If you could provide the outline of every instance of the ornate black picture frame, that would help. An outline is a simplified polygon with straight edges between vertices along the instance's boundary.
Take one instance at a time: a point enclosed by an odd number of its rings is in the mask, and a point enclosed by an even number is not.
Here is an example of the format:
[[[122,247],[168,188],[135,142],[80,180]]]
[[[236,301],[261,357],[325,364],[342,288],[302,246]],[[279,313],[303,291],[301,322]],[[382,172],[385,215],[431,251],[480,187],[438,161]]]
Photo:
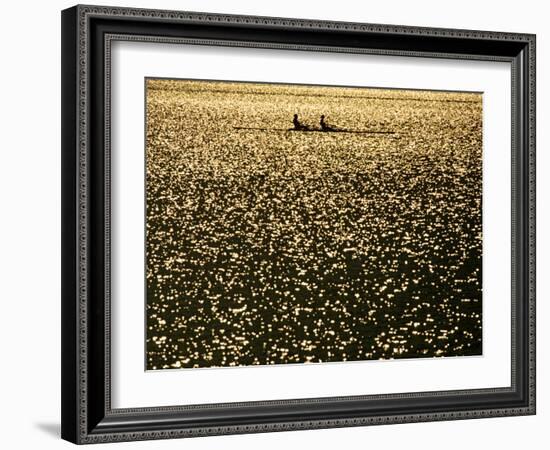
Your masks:
[[[289,19],[89,6],[76,6],[62,12],[62,437],[77,444],[352,426],[535,414],[535,35],[524,34]],[[511,62],[512,208],[512,299],[511,386],[484,389],[250,402],[127,409],[113,409],[111,405],[110,302],[110,119],[110,44],[118,40],[170,43],[183,42],[210,45],[300,50]]]

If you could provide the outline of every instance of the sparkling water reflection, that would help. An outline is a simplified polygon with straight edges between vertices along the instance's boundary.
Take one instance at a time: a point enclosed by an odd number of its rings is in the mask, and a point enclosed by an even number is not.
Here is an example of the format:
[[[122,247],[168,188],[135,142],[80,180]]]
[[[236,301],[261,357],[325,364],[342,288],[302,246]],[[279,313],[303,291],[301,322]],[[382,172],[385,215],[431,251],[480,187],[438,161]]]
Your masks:
[[[482,319],[481,286],[482,225],[481,212],[482,101],[478,94],[158,80],[147,80],[147,247],[147,369],[156,369],[339,361],[481,354]],[[329,124],[363,133],[290,132],[294,113],[311,128],[318,128],[320,115],[324,113]]]

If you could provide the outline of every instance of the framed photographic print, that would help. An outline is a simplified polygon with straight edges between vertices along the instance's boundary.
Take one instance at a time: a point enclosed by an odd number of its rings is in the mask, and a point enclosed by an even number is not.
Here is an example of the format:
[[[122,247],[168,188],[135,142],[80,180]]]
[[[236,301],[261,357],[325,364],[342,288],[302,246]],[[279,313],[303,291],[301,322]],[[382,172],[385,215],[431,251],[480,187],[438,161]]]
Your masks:
[[[89,6],[76,6],[62,12],[62,259],[62,437],[76,444],[535,414],[535,35]]]

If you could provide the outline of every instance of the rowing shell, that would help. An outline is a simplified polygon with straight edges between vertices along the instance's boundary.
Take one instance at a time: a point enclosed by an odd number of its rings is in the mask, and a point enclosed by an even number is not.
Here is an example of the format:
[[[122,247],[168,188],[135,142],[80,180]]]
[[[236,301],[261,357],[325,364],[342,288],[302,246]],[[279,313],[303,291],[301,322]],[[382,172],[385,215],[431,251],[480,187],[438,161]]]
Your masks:
[[[311,129],[296,129],[292,128],[284,129],[270,128],[248,127],[233,127],[233,129],[240,130],[270,131],[279,131],[302,132],[308,132],[331,133],[342,133],[365,134],[382,134],[393,135],[397,132],[389,131],[382,131],[360,130],[332,129],[331,130]]]

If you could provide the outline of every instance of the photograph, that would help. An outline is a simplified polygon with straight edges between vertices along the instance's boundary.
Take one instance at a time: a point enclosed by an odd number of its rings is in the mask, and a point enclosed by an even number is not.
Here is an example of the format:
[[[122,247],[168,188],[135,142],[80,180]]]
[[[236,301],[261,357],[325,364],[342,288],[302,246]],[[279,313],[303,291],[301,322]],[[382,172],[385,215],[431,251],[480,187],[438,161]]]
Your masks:
[[[482,275],[483,93],[404,89],[203,80],[145,78],[145,275],[146,370],[180,369],[445,357],[483,356]]]
[[[533,24],[517,12],[495,19],[493,6],[459,7],[442,22],[428,18],[440,10],[405,2],[380,16],[382,5],[346,9],[293,3],[286,11],[278,4],[246,10],[220,2],[209,7],[167,4],[158,8],[90,5],[63,6],[58,40],[61,66],[60,88],[61,204],[61,314],[50,328],[61,328],[60,348],[61,378],[61,438],[76,444],[156,440],[249,434],[252,447],[301,447],[327,427],[340,435],[325,446],[352,441],[357,428],[376,426],[357,441],[387,445],[387,426],[406,424],[413,434],[396,438],[396,445],[426,444],[426,433],[439,445],[452,434],[468,437],[450,442],[460,449],[486,435],[517,448],[542,423],[537,414],[536,365],[536,107],[537,33],[545,30],[540,13]],[[291,446],[273,435],[309,429]],[[18,95],[16,112],[27,106]],[[473,426],[482,434],[459,432]],[[518,434],[501,420],[524,430]]]

